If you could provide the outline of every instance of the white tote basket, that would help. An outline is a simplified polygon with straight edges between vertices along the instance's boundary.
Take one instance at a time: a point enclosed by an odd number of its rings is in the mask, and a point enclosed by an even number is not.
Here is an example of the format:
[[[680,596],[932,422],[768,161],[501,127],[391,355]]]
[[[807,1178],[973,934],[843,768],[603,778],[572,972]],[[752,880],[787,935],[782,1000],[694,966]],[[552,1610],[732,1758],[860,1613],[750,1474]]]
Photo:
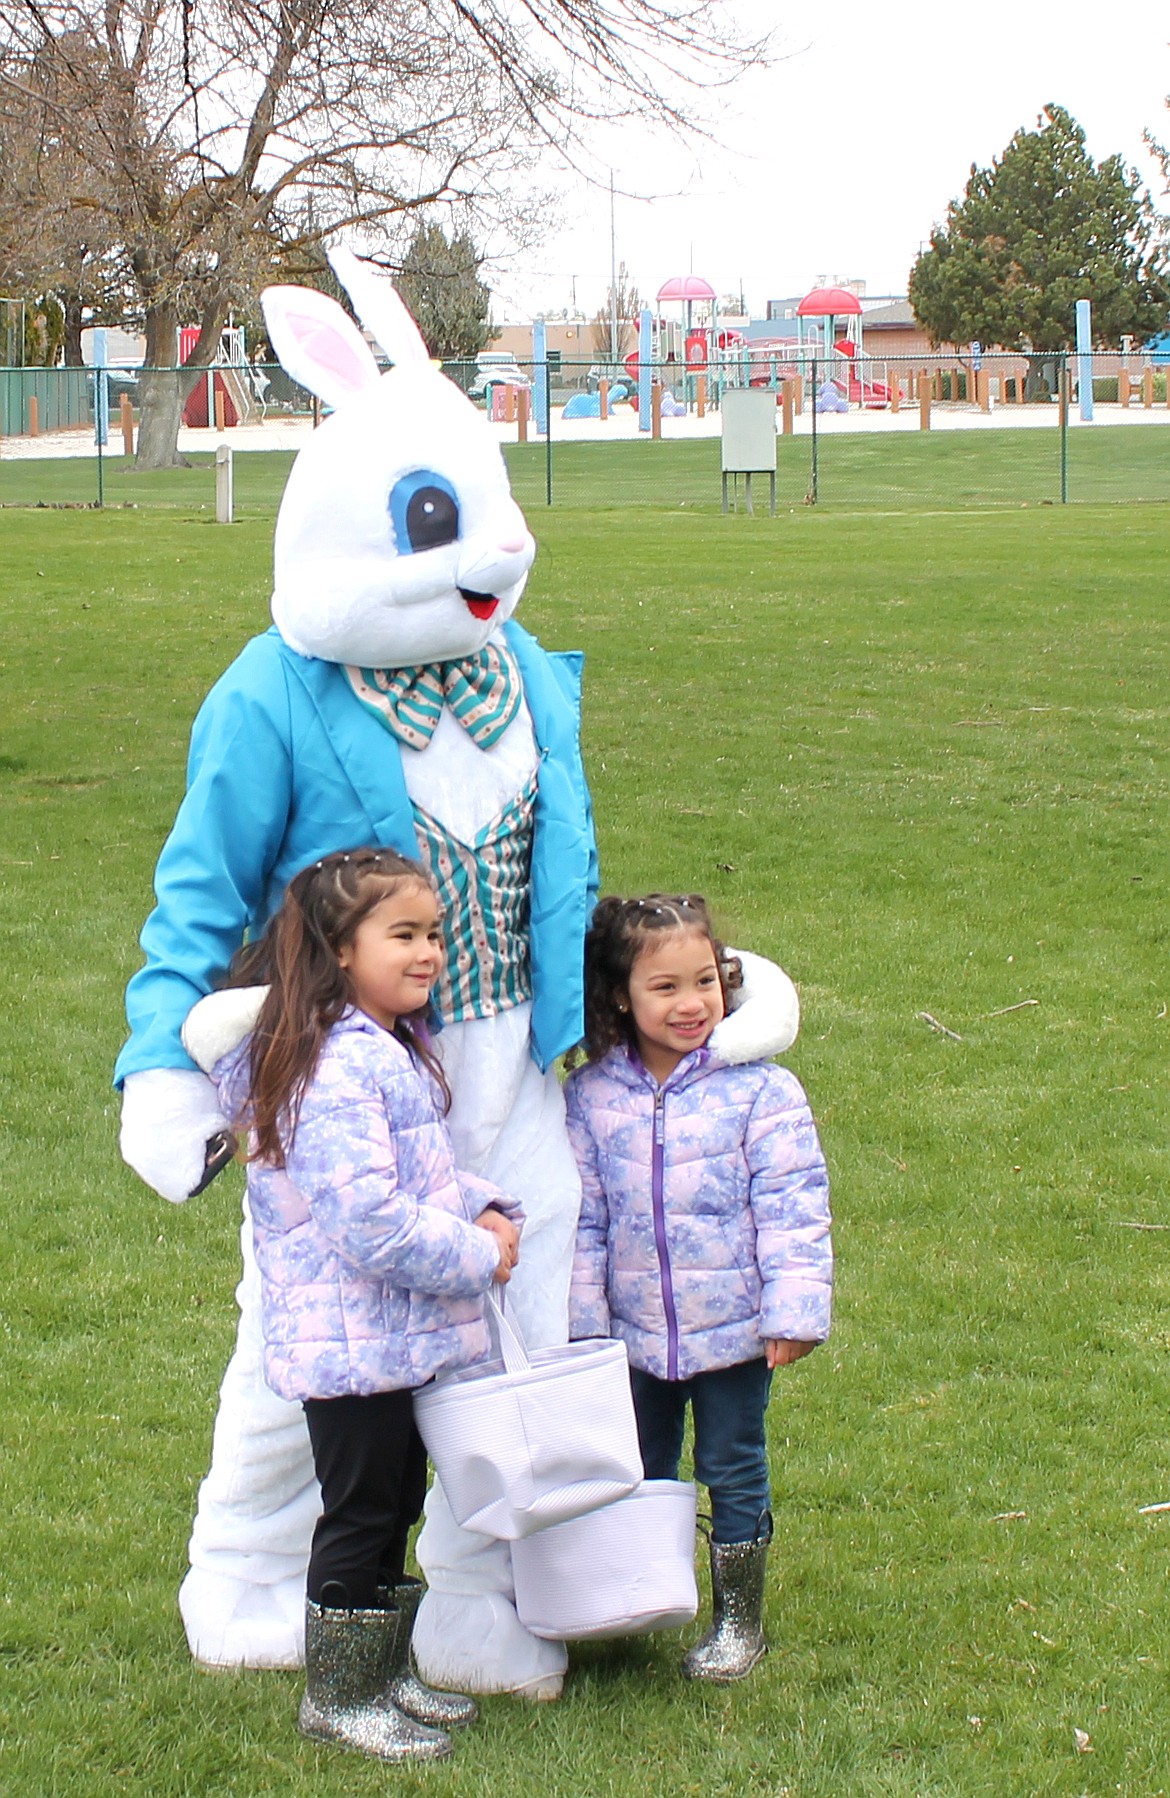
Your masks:
[[[500,1359],[474,1365],[417,1390],[413,1403],[418,1427],[455,1517],[465,1528],[511,1542],[611,1503],[632,1490],[643,1476],[624,1342],[591,1340],[530,1352],[492,1295],[486,1312],[499,1345]]]
[[[659,1480],[643,1482],[628,1496],[603,1509],[513,1543],[511,1551],[518,1617],[531,1633],[544,1639],[579,1640],[639,1634],[682,1627],[695,1616],[698,1604],[695,1570],[696,1491],[693,1483]]]

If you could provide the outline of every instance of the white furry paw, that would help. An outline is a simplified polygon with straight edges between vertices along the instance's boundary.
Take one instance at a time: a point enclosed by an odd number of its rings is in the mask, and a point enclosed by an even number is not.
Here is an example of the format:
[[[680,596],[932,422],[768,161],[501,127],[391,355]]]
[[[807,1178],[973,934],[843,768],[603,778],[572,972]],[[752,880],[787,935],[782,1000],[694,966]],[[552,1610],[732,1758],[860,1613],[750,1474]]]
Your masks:
[[[127,1076],[124,1082],[120,1135],[121,1156],[146,1184],[172,1203],[184,1202],[203,1176],[208,1139],[229,1127],[220,1109],[216,1090],[206,1075],[195,1070],[166,1068],[141,1071]]]
[[[215,1670],[235,1670],[249,1668],[295,1668],[303,1665],[305,1589],[303,1573],[271,1585],[254,1584],[199,1568],[190,1568],[179,1591],[179,1607],[192,1657],[202,1666]]]
[[[727,1063],[735,1064],[768,1059],[787,1050],[797,1038],[800,1024],[800,1002],[795,986],[783,969],[769,960],[747,951],[730,948],[729,953],[739,958],[743,973],[743,986],[732,997],[733,1010],[716,1027],[710,1039],[710,1048]]]
[[[182,1046],[203,1071],[209,1074],[219,1061],[239,1044],[254,1028],[259,1011],[269,990],[266,985],[226,989],[206,995],[189,1012],[181,1030]]]
[[[413,1651],[420,1676],[430,1685],[475,1695],[508,1694],[539,1702],[560,1698],[568,1655],[563,1644],[536,1639],[520,1622],[511,1601],[500,1592],[457,1594],[430,1589],[424,1594],[414,1628]]]

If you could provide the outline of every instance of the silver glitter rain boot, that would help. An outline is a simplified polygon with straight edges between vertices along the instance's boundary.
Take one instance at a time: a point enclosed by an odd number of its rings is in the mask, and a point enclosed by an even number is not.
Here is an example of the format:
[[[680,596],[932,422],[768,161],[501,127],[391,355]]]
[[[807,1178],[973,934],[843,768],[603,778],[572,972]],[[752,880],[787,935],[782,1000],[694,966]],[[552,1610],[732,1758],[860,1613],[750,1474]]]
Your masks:
[[[762,1629],[762,1613],[768,1543],[767,1539],[735,1544],[709,1543],[714,1620],[706,1636],[686,1653],[681,1667],[685,1677],[724,1684],[746,1677],[767,1651]]]
[[[413,1669],[411,1657],[411,1643],[415,1618],[424,1590],[422,1583],[411,1581],[398,1584],[389,1590],[388,1597],[396,1612],[398,1623],[389,1658],[386,1697],[397,1709],[421,1723],[440,1729],[468,1725],[476,1720],[478,1713],[475,1703],[465,1696],[430,1688],[419,1679]]]
[[[366,1610],[329,1609],[309,1601],[306,1605],[306,1689],[297,1723],[301,1733],[313,1739],[348,1747],[389,1762],[439,1759],[451,1753],[451,1741],[442,1731],[428,1728],[396,1709],[385,1697],[389,1656],[398,1624],[398,1612]]]

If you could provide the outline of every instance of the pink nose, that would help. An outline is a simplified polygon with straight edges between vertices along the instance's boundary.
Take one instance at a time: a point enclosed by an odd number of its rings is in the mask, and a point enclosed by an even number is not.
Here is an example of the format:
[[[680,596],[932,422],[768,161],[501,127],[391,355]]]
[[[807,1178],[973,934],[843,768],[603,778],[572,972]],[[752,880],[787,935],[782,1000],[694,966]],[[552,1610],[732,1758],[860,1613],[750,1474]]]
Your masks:
[[[517,538],[501,539],[498,546],[502,554],[510,554],[519,553],[525,546],[524,538]]]

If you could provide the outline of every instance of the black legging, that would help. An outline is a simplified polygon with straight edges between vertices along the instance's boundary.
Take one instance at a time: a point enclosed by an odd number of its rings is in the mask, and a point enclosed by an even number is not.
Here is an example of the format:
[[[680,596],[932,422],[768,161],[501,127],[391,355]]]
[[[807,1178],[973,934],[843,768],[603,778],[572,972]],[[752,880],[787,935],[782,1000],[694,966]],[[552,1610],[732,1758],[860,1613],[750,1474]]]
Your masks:
[[[303,1401],[324,1509],[315,1529],[308,1569],[307,1590],[309,1600],[335,1608],[375,1609],[383,1603],[378,1588],[402,1583],[408,1534],[421,1515],[426,1488],[427,1456],[414,1422],[410,1390]]]

